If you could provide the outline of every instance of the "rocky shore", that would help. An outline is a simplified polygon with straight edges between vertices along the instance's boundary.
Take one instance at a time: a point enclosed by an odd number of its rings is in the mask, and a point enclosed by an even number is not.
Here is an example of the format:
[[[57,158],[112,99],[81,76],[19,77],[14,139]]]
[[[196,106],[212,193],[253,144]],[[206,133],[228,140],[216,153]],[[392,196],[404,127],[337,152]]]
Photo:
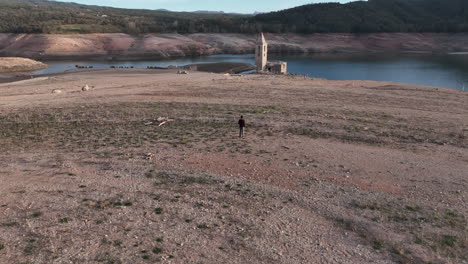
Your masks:
[[[33,34],[0,34],[0,56],[18,56],[39,59],[73,59],[80,58],[105,60],[112,59],[116,60],[137,59],[154,59],[183,56],[193,56],[217,54],[238,54],[253,53],[257,35],[247,34],[154,34],[138,35],[116,34],[81,34],[59,35]],[[368,34],[344,34],[335,33],[331,34],[265,34],[270,44],[269,51],[273,53],[352,53],[356,52],[397,53],[461,53],[468,52],[468,33],[451,34],[445,33],[390,33]]]

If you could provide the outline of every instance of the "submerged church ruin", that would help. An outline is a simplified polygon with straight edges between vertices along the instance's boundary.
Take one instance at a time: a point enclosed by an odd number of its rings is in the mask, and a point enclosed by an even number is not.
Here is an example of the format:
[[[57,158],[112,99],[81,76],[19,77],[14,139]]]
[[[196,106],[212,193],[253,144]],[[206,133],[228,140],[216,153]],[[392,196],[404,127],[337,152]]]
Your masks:
[[[262,73],[283,74],[287,74],[287,63],[280,61],[268,61],[268,44],[265,39],[265,38],[262,32],[257,40],[255,56],[256,58],[256,69],[257,73]]]

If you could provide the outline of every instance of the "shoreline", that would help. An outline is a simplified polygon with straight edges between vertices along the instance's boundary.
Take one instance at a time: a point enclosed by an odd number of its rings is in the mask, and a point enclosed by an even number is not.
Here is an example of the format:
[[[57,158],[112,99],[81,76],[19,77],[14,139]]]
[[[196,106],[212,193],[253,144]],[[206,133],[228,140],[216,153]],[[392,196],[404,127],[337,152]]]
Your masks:
[[[187,56],[195,56],[221,54],[246,54],[254,52],[256,34],[210,34],[206,33],[188,34],[154,34],[136,35],[105,33],[101,34],[69,34],[59,35],[37,34],[0,34],[0,56],[18,56],[42,59],[85,58],[116,59],[145,59],[152,58],[156,59]],[[269,33],[265,35],[270,44],[269,52],[280,54],[344,53],[365,52],[390,53],[418,53],[443,54],[468,52],[468,48],[465,44],[468,40],[468,33],[386,33],[364,34],[337,33],[297,34],[275,34]]]
[[[127,61],[131,62],[138,61],[142,61],[155,60],[164,62],[165,61],[170,61],[175,59],[196,58],[207,56],[235,55],[246,56],[255,55],[250,51],[239,53],[223,53],[203,54],[185,55],[165,56],[148,54],[143,56],[128,56],[108,57],[110,56],[80,55],[52,56],[48,57],[42,56],[32,58],[39,61],[54,62],[72,62],[85,60],[88,61],[101,62],[101,61],[118,63]],[[340,51],[318,52],[280,52],[269,52],[269,55],[278,56],[305,56],[303,57],[312,56],[335,56],[339,57],[348,56],[364,56],[362,55],[371,56],[385,56],[412,55],[416,56],[421,55],[421,56],[428,55],[438,56],[459,55],[468,55],[468,52],[453,52],[441,53],[426,51],[402,51],[398,52],[394,51],[390,52],[384,51]]]
[[[215,63],[191,64],[179,66],[175,69],[195,71],[199,72],[218,73],[226,73],[239,74],[253,70],[255,67],[252,65],[247,63],[229,62],[219,62]],[[81,73],[102,71],[111,70],[111,69],[73,69],[73,70],[57,73],[32,74],[33,71],[2,72],[0,72],[0,84],[5,83],[11,83],[19,81],[37,78],[42,77],[46,77],[57,76],[76,73]],[[161,69],[140,68],[135,70],[149,70],[153,71],[158,70],[172,70],[168,67]],[[131,69],[113,69],[115,71],[119,70],[123,71]]]
[[[250,51],[235,53],[222,53],[201,54],[175,55],[167,56],[150,54],[142,55],[134,55],[114,56],[110,57],[105,55],[84,55],[76,54],[52,56],[38,56],[34,55],[29,58],[39,61],[61,62],[84,61],[82,60],[98,62],[102,61],[119,63],[127,61],[131,62],[136,61],[145,61],[149,60],[168,61],[176,59],[191,58],[196,58],[206,56],[235,55],[246,56],[255,54]],[[410,55],[416,56],[421,55],[445,56],[452,55],[454,56],[459,55],[468,55],[468,51],[454,52],[447,52],[417,51],[367,51],[358,50],[354,51],[330,51],[294,52],[287,52],[275,51],[269,52],[269,55],[278,56],[339,56],[360,56],[364,55],[371,56],[387,56]]]
[[[74,75],[84,74],[88,73],[92,74],[98,72],[106,74],[138,74],[165,73],[170,72],[176,74],[178,69],[188,70],[192,73],[201,73],[220,74],[225,73],[225,71],[217,73],[216,72],[192,70],[188,67],[180,67],[173,69],[148,69],[144,68],[124,69],[83,69],[75,71],[32,75],[27,73],[21,73],[25,75],[13,76],[6,76],[5,73],[0,73],[0,85],[3,86],[13,85],[17,82],[31,79],[32,80],[45,77],[52,77]],[[425,87],[431,89],[440,90],[438,89],[453,91],[466,92],[459,89],[447,87],[415,84],[386,81],[364,80],[332,80],[301,75],[291,74],[285,75],[275,75],[251,74],[254,76],[264,76],[279,77],[283,76],[300,77],[308,79],[318,79],[330,82],[346,82],[354,84],[364,82],[374,83],[389,84],[402,85],[416,87]],[[245,74],[239,73],[243,76]],[[251,75],[248,74],[244,76]]]

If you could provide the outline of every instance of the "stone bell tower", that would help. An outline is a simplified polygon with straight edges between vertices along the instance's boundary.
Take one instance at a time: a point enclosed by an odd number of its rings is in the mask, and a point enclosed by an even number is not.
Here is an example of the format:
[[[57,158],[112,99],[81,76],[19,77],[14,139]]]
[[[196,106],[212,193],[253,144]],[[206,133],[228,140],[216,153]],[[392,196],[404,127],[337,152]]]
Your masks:
[[[267,63],[268,45],[264,37],[263,33],[261,33],[257,39],[255,56],[256,58],[256,68],[257,72],[264,72],[266,68]]]

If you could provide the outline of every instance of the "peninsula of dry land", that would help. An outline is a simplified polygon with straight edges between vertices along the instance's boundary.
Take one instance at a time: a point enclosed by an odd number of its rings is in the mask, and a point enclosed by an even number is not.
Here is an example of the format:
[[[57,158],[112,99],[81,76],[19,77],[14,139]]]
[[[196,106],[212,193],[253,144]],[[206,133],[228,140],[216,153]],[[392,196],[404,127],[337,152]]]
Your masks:
[[[468,231],[468,94],[457,90],[372,81],[331,81],[293,76],[272,76],[262,75],[232,76],[204,73],[180,75],[170,70],[111,70],[98,72],[76,73],[0,84],[0,194],[0,263],[185,263],[468,263]],[[238,139],[237,120],[241,114],[247,119],[246,138]],[[81,91],[86,84],[91,90]]]
[[[32,71],[46,68],[48,67],[46,64],[33,60],[25,58],[17,57],[0,57],[0,73],[11,72],[21,72]]]

